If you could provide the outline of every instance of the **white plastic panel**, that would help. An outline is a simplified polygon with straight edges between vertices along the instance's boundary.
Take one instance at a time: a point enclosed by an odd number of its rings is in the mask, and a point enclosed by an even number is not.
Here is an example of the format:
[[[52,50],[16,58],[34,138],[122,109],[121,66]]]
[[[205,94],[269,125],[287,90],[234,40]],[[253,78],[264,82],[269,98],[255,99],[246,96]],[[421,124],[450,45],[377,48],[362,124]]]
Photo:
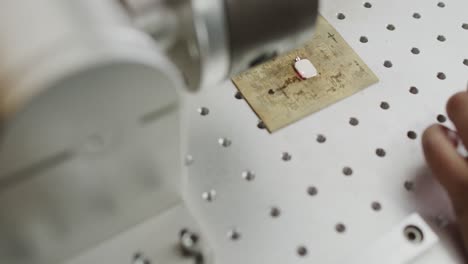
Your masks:
[[[359,252],[353,257],[344,259],[342,263],[353,263],[358,264],[367,263],[396,264],[409,263],[421,254],[428,250],[438,242],[438,237],[433,233],[431,229],[419,215],[413,214],[395,227],[375,242],[369,245]],[[374,206],[374,210],[380,207]]]
[[[321,12],[337,29],[380,78],[380,83],[276,133],[269,134],[258,125],[258,119],[244,100],[236,98],[236,88],[229,82],[187,97],[190,122],[190,138],[187,153],[191,157],[188,167],[188,190],[191,203],[213,246],[217,263],[290,263],[338,263],[364,250],[417,211],[432,228],[441,241],[421,254],[412,263],[463,263],[451,228],[453,219],[446,195],[432,177],[425,164],[421,148],[420,137],[425,128],[443,118],[446,100],[454,93],[466,89],[468,78],[468,66],[463,63],[468,57],[468,31],[461,26],[468,21],[468,2],[463,0],[444,0],[444,5],[432,0],[370,0],[368,4],[357,0],[323,0]]]

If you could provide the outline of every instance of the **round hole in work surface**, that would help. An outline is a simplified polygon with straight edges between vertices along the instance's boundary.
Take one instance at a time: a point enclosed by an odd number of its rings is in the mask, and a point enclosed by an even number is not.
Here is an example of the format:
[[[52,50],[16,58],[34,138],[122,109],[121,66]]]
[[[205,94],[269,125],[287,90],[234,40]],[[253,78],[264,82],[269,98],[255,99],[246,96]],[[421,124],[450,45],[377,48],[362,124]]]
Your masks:
[[[464,65],[467,66],[468,66],[468,59],[464,59],[463,62]]]
[[[235,98],[239,100],[242,100],[243,98],[242,94],[238,91],[235,93]]]
[[[413,14],[413,18],[417,19],[421,19],[422,15],[421,17],[421,14],[416,12],[416,13]]]
[[[413,86],[414,87],[410,87],[409,92],[414,95],[415,95],[419,93],[419,89],[418,88]]]
[[[386,151],[384,149],[380,148],[379,148],[377,149],[376,150],[376,154],[377,156],[382,158],[386,156]]]
[[[446,37],[442,35],[438,35],[437,38],[437,40],[441,42],[445,42],[446,41]]]
[[[382,208],[382,206],[380,202],[374,202],[371,204],[371,208],[375,211],[380,211]]]
[[[132,264],[151,264],[151,261],[149,259],[145,258],[145,256],[140,252],[136,252],[138,253],[135,253],[133,257]]]
[[[202,197],[205,201],[210,202],[211,202],[215,199],[216,195],[216,191],[214,190],[209,190],[211,191],[204,192],[202,195]]]
[[[210,110],[206,107],[200,107],[198,110],[199,114],[202,116],[207,116],[210,112]]]
[[[388,61],[385,61],[383,65],[387,68],[392,68],[393,67],[393,63],[391,61],[387,60]]]
[[[414,182],[410,181],[405,181],[404,186],[404,188],[408,191],[413,191],[414,189]]]
[[[447,77],[445,73],[441,72],[440,71],[437,75],[437,78],[441,80],[445,80]]]
[[[411,53],[415,55],[419,55],[420,54],[420,50],[417,48],[415,47],[411,49]]]
[[[366,36],[361,36],[360,38],[360,42],[363,43],[368,43],[369,40],[368,39]]]
[[[311,186],[307,188],[307,191],[308,195],[312,196],[316,196],[318,194],[318,190],[317,187],[313,186]]]
[[[266,129],[266,126],[263,121],[259,121],[257,125],[258,128],[261,129]]]
[[[353,169],[350,167],[344,167],[342,171],[342,173],[346,176],[351,176],[353,173]]]
[[[346,18],[345,14],[341,13],[339,13],[338,12],[337,17],[339,20],[344,20]]]
[[[346,230],[346,226],[342,223],[338,223],[335,227],[336,232],[340,233],[344,233]]]
[[[270,216],[273,218],[278,218],[281,214],[281,210],[277,207],[272,207],[270,210]]]
[[[381,102],[380,107],[382,108],[380,109],[386,110],[390,109],[390,106],[388,102]]]
[[[319,134],[316,139],[318,143],[322,144],[326,142],[327,139],[324,135],[320,134]]]
[[[388,29],[386,30],[393,31],[397,28],[392,24],[388,24],[386,28]]]
[[[463,25],[462,23],[462,28],[466,30],[468,30],[468,23],[464,23]]]
[[[242,173],[242,178],[246,180],[247,181],[253,181],[255,178],[255,173],[253,171],[249,171],[247,170]]]
[[[297,249],[297,254],[301,257],[305,257],[307,255],[308,251],[306,247],[304,246],[299,246]]]
[[[241,237],[241,235],[239,231],[235,229],[232,229],[228,231],[227,235],[230,240],[235,241],[239,240]]]
[[[441,8],[447,7],[446,6],[446,4],[444,2],[440,2],[436,5]]]
[[[372,4],[369,2],[365,2],[364,5],[365,8],[372,8]]]
[[[407,133],[407,137],[410,139],[414,140],[417,139],[417,133],[413,131],[408,131]]]
[[[422,231],[419,227],[412,225],[410,225],[405,227],[403,232],[405,237],[409,242],[414,244],[418,244],[422,243],[424,239],[424,235]]]
[[[349,123],[351,126],[355,126],[359,125],[359,120],[357,118],[353,117],[351,117],[349,121]]]
[[[232,141],[226,138],[222,138],[218,139],[218,141],[219,145],[226,148],[231,146],[232,145]]]
[[[288,152],[284,152],[282,155],[282,160],[285,161],[289,161],[293,158],[292,157]]]
[[[440,113],[437,117],[437,121],[440,123],[445,123],[447,120],[446,116],[441,114]]]

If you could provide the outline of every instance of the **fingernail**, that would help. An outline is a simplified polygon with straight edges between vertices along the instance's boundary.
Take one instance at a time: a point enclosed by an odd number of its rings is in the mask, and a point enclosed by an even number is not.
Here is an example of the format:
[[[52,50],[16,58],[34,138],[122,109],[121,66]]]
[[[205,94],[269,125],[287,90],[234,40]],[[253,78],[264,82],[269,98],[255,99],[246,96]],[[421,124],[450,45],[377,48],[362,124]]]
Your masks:
[[[457,147],[459,144],[459,138],[457,133],[456,132],[449,129],[446,129],[446,134],[449,139],[454,146]]]

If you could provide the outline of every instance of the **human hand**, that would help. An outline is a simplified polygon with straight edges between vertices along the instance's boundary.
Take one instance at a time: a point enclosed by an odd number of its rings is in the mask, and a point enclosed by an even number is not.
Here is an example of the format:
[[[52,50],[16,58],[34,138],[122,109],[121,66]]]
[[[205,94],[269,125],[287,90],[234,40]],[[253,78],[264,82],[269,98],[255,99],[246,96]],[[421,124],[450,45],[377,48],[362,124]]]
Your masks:
[[[457,132],[453,131],[442,125],[434,125],[428,128],[425,132],[422,139],[424,153],[428,164],[439,181],[447,191],[452,202],[457,218],[458,225],[466,247],[468,250],[468,159],[460,154],[457,150],[458,146],[462,143],[465,147],[468,147],[468,92],[460,92],[450,98],[447,104],[447,112],[449,117],[456,127]]]

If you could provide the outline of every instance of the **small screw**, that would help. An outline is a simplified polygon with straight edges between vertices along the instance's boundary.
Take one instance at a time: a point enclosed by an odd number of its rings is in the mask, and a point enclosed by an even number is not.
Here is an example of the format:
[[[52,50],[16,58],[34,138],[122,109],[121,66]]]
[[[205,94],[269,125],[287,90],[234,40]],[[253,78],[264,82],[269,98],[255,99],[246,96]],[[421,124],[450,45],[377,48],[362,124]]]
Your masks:
[[[195,233],[192,232],[187,229],[182,229],[179,235],[179,245],[182,252],[185,256],[193,256],[199,254],[198,244],[199,240],[199,236]]]

